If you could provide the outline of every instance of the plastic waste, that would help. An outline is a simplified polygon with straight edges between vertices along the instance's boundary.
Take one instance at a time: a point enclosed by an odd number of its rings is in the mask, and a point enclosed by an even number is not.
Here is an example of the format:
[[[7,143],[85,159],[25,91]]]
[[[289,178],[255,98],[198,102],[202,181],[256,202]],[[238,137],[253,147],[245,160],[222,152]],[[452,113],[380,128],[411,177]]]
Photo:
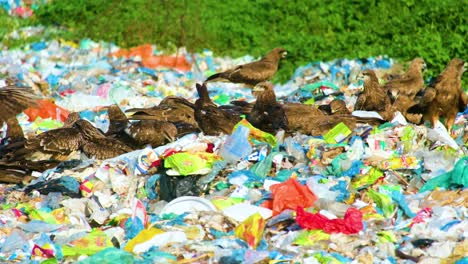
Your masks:
[[[230,163],[234,163],[239,161],[239,160],[244,158],[252,152],[252,148],[248,140],[249,132],[250,134],[250,128],[240,125],[233,131],[232,135],[228,136],[226,140],[219,150],[219,154],[226,162]]]

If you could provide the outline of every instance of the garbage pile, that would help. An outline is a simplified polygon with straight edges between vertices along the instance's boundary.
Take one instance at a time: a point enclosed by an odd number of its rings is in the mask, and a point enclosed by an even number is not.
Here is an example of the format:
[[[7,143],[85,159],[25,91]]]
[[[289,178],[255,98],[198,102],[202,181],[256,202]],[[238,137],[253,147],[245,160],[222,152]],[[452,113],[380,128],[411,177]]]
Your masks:
[[[88,159],[82,155],[42,172],[34,172],[19,184],[0,184],[0,262],[25,263],[363,263],[467,263],[468,161],[464,137],[468,115],[466,111],[456,117],[453,138],[440,123],[434,128],[408,123],[401,114],[379,126],[359,126],[351,130],[342,123],[320,136],[263,132],[243,118],[229,135],[209,136],[202,133],[190,133],[164,145],[139,149],[107,160]],[[256,59],[249,56],[236,59],[216,58],[209,50],[197,55],[182,51],[174,55],[162,54],[155,46],[147,45],[125,50],[108,43],[83,40],[78,44],[61,41],[38,42],[19,50],[2,50],[0,58],[0,87],[10,81],[31,87],[45,98],[36,111],[29,109],[17,117],[26,135],[38,134],[61,126],[70,112],[76,112],[105,132],[109,126],[106,106],[117,104],[123,109],[154,106],[170,95],[181,96],[193,102],[197,97],[193,87],[211,73]],[[309,64],[299,68],[288,83],[275,85],[275,92],[283,101],[322,105],[338,98],[344,100],[348,107],[354,105],[356,93],[362,86],[354,77],[363,69],[389,70],[394,61],[385,57],[360,60],[339,60]],[[215,83],[209,86],[210,97],[220,106],[234,100],[253,101],[251,91],[241,85]]]

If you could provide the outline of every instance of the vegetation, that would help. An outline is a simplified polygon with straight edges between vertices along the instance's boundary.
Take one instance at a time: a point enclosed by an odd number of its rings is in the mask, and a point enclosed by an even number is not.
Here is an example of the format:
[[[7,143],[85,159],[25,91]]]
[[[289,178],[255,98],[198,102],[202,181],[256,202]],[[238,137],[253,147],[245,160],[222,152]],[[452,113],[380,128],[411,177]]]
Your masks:
[[[468,0],[401,0],[381,1],[377,0],[359,1],[337,1],[245,0],[172,0],[59,0],[42,6],[38,11],[32,23],[66,26],[71,32],[66,37],[75,40],[85,37],[97,40],[111,41],[126,47],[146,43],[155,43],[165,48],[172,48],[176,46],[185,46],[191,51],[201,51],[204,47],[213,50],[217,56],[239,56],[247,54],[259,56],[276,46],[284,46],[291,56],[283,65],[276,81],[284,81],[290,78],[295,68],[312,61],[329,60],[337,58],[360,58],[385,54],[391,57],[406,61],[418,56],[423,57],[427,62],[430,75],[438,74],[453,56],[468,60],[468,50],[466,44],[468,37]],[[465,73],[465,85],[468,77]]]

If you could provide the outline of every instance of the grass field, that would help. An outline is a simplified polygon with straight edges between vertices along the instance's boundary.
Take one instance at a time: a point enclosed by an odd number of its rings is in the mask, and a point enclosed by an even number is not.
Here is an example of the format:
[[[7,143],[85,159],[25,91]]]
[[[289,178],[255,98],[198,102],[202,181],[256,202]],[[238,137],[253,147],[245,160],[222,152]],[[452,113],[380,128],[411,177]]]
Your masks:
[[[386,54],[391,57],[406,61],[418,56],[423,57],[428,65],[428,75],[438,74],[453,56],[468,60],[468,0],[427,0],[357,1],[351,5],[350,1],[296,1],[286,0],[266,1],[230,0],[226,1],[208,0],[79,0],[75,1],[60,0],[41,6],[34,17],[23,21],[10,18],[3,22],[5,15],[0,15],[1,34],[17,26],[38,24],[63,26],[69,30],[62,37],[72,40],[78,40],[85,37],[97,40],[111,41],[126,47],[146,43],[155,43],[168,50],[173,50],[179,46],[185,46],[191,51],[200,51],[205,48],[213,50],[217,56],[239,56],[247,54],[259,56],[276,46],[284,46],[292,56],[283,64],[275,81],[282,82],[290,78],[295,68],[312,61],[330,60],[337,58],[359,58]],[[465,73],[464,85],[468,79]],[[15,46],[19,43],[8,43]]]

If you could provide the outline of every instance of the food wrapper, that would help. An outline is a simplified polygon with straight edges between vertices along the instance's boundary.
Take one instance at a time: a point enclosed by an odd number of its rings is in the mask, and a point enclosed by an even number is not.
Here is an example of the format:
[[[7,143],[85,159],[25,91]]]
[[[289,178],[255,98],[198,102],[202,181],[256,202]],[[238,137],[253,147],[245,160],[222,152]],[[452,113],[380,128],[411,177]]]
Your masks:
[[[164,233],[165,232],[157,228],[148,228],[150,229],[145,229],[143,230],[139,233],[125,245],[124,250],[129,252],[133,252],[136,245],[143,243],[150,240],[152,238],[156,235]]]
[[[273,147],[276,147],[277,143],[277,141],[274,135],[268,133],[256,128],[251,124],[244,118],[238,123],[234,126],[233,131],[235,131],[238,126],[241,125],[246,127],[249,128],[250,133],[249,140],[253,138],[257,140],[262,141],[267,143]]]
[[[249,217],[236,228],[234,232],[237,237],[245,241],[250,246],[255,249],[260,241],[263,235],[264,229],[266,225],[266,222],[259,213],[255,213]]]
[[[342,122],[340,122],[323,136],[326,142],[332,144],[336,144],[342,141],[353,132]]]
[[[168,157],[164,160],[164,164],[165,168],[172,168],[178,171],[182,175],[186,176],[187,175],[198,174],[202,171],[210,170],[211,169],[216,158],[215,154],[204,152],[190,153],[184,152],[180,152],[172,155]],[[205,172],[204,175],[209,172]]]
[[[100,230],[94,230],[86,236],[62,246],[62,250],[63,256],[71,256],[88,255],[92,255],[102,250],[113,246],[112,242],[104,232]]]

